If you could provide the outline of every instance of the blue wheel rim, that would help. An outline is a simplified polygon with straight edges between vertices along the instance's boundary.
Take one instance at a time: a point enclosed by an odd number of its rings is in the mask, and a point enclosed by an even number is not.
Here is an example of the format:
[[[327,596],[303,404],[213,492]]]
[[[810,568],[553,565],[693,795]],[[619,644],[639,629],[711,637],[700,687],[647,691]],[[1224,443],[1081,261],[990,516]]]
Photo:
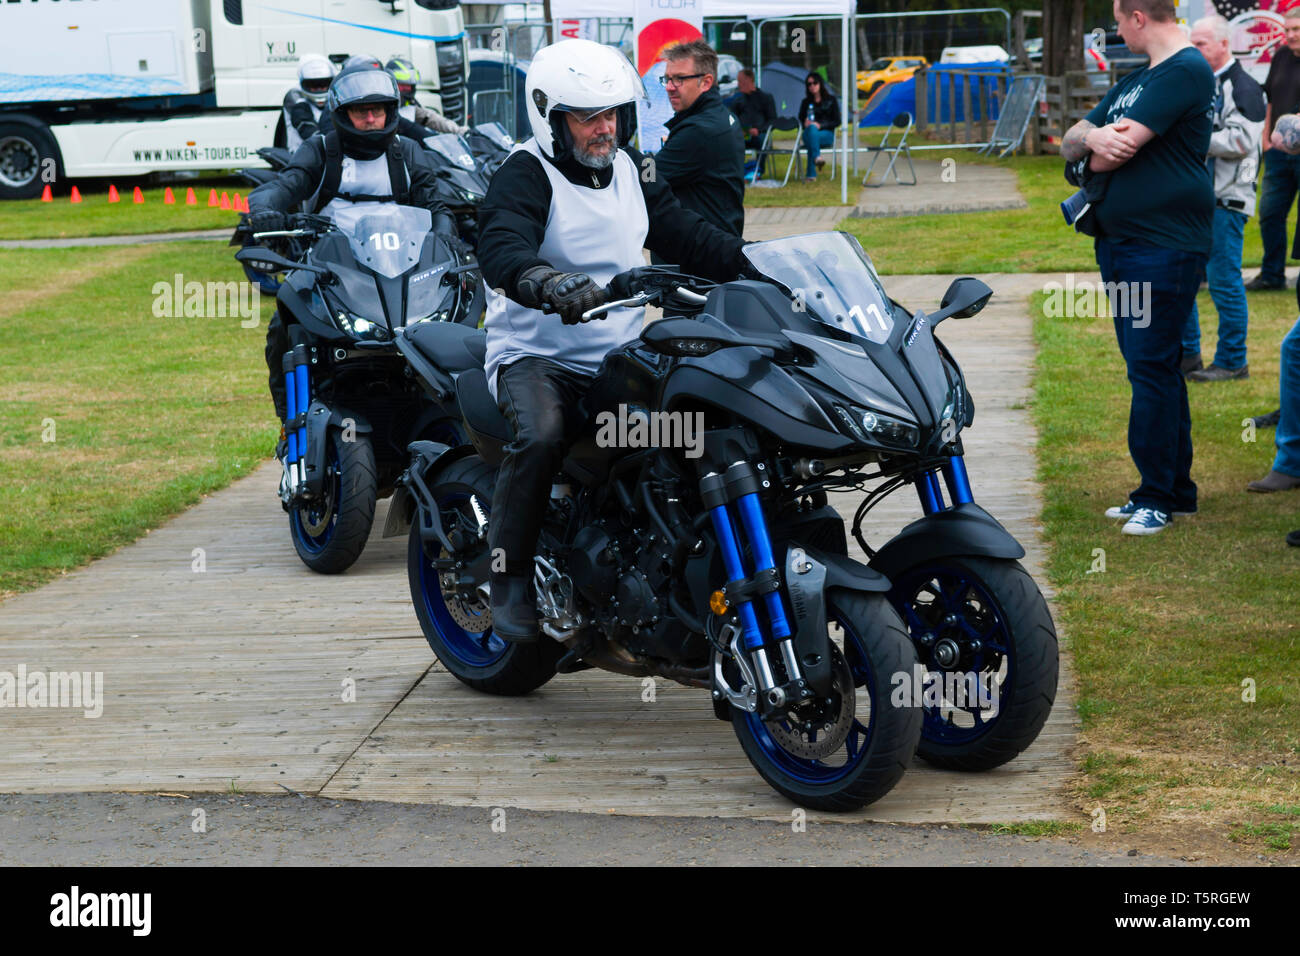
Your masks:
[[[786,774],[803,784],[816,786],[836,783],[853,773],[865,758],[870,748],[871,737],[876,725],[875,715],[880,702],[872,698],[870,715],[865,725],[856,714],[846,739],[833,759],[810,759],[790,753],[772,736],[767,725],[757,713],[745,713],[744,718],[748,729],[756,743],[770,761]],[[875,686],[868,656],[860,638],[838,612],[828,608],[828,621],[835,621],[843,630],[844,653],[852,675],[854,688]]]
[[[1014,650],[1007,622],[1001,608],[977,575],[959,567],[936,565],[911,569],[894,582],[891,598],[911,636],[921,664],[929,671],[956,675],[997,673],[1005,661],[1006,671],[999,679],[999,698],[997,712],[987,719],[980,708],[951,708],[923,706],[922,736],[924,740],[945,745],[966,745],[989,732],[1008,705],[1015,665]],[[953,638],[960,646],[977,639],[981,645],[978,651],[962,654],[968,667],[943,669],[933,658],[934,641],[922,641],[924,635]],[[968,715],[970,725],[957,725],[951,718],[959,711]],[[956,617],[955,623],[940,622],[939,615]],[[919,601],[922,594],[928,594],[933,600]]]
[[[303,550],[311,554],[318,554],[325,550],[333,539],[336,531],[339,515],[339,506],[341,498],[341,469],[339,455],[334,441],[330,440],[328,446],[328,460],[332,473],[329,483],[327,499],[332,510],[328,524],[318,535],[312,535],[302,523],[302,510],[306,510],[311,524],[318,524],[326,505],[316,502],[304,509],[300,507],[292,508],[290,514],[291,531],[295,540]]]
[[[418,565],[419,595],[423,608],[445,647],[456,659],[457,663],[465,667],[482,668],[489,667],[501,661],[511,646],[496,636],[490,626],[480,632],[465,629],[454,618],[447,606],[438,577],[437,571],[422,550]],[[470,496],[465,493],[451,493],[436,499],[440,511],[467,506]],[[480,501],[484,514],[488,513],[488,504]]]

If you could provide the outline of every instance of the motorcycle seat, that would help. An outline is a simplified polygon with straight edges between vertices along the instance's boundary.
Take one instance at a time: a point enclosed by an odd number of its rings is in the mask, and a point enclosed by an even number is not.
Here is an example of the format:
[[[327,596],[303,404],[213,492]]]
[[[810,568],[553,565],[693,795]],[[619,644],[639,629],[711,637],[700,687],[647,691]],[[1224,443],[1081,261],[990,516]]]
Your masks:
[[[429,362],[446,371],[456,374],[483,367],[486,351],[486,332],[455,323],[429,321],[420,323],[407,329],[406,338]]]

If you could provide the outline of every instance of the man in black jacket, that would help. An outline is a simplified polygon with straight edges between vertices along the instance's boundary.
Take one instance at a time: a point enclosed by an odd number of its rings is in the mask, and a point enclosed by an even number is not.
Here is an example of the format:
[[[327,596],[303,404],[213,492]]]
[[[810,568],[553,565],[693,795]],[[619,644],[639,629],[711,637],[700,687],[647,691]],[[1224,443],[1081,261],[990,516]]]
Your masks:
[[[714,225],[739,237],[743,231],[744,139],[739,120],[725,107],[716,89],[717,53],[701,39],[674,45],[665,51],[666,69],[662,78],[675,114],[666,124],[670,132],[663,149],[653,157],[655,175],[666,180],[682,206],[695,212]]]
[[[729,107],[737,117],[742,127],[742,133],[746,138],[744,145],[746,149],[760,150],[762,143],[762,138],[777,117],[773,96],[757,87],[753,70],[746,68],[739,70],[737,83],[738,93],[727,100]],[[762,178],[765,170],[765,157],[759,155],[757,161],[758,166],[756,178]]]
[[[409,139],[397,135],[399,96],[395,78],[380,68],[345,68],[332,83],[325,111],[334,118],[329,134],[316,134],[302,144],[294,154],[291,162],[277,177],[249,193],[249,225],[256,234],[287,229],[287,214],[306,205],[308,211],[332,216],[338,209],[360,202],[391,202],[425,208],[433,213],[435,230],[454,233],[454,226],[437,195],[437,181],[433,171],[422,158],[422,148]],[[266,351],[270,389],[278,417],[284,421],[287,407],[280,359],[289,346],[289,336],[278,310],[268,325]]]
[[[640,78],[620,52],[587,40],[569,39],[544,47],[531,62],[526,81],[526,101],[533,137],[518,146],[494,176],[480,211],[478,260],[488,288],[486,372],[490,389],[515,433],[498,472],[489,520],[489,542],[493,555],[491,598],[494,634],[510,642],[531,642],[539,636],[535,598],[529,591],[546,496],[568,445],[583,423],[575,413],[605,355],[639,336],[645,310],[615,307],[599,320],[581,326],[583,312],[607,302],[605,287],[614,275],[644,264],[642,247],[681,263],[687,271],[719,281],[735,278],[745,267],[740,237],[721,231],[681,205],[664,178],[645,176],[645,157],[626,146],[635,126],[635,102],[644,95]]]

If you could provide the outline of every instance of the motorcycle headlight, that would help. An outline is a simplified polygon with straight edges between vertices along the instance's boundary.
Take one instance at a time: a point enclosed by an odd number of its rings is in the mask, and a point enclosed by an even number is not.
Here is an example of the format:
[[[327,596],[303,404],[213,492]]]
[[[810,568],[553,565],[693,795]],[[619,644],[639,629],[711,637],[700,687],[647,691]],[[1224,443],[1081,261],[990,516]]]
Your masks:
[[[874,438],[885,443],[907,447],[916,447],[919,442],[919,430],[914,426],[888,416],[868,411],[863,414],[861,421],[863,429]]]
[[[341,310],[336,315],[336,322],[342,330],[359,340],[387,341],[390,337],[387,329],[382,325],[363,318],[351,315],[345,311]]]

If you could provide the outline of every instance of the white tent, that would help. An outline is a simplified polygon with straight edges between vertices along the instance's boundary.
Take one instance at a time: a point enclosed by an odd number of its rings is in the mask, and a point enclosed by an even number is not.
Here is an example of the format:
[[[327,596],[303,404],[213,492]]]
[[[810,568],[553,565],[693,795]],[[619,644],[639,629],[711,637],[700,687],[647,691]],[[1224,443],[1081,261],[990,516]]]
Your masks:
[[[797,19],[801,17],[834,15],[841,17],[841,81],[840,85],[841,107],[849,135],[842,139],[840,165],[842,179],[841,202],[847,204],[848,180],[848,139],[857,133],[848,108],[851,92],[849,70],[849,42],[855,10],[855,0],[703,0],[703,16],[708,17],[734,17],[738,19],[760,20],[780,18]],[[551,15],[554,20],[621,17],[632,18],[632,4],[626,0],[551,0]]]

